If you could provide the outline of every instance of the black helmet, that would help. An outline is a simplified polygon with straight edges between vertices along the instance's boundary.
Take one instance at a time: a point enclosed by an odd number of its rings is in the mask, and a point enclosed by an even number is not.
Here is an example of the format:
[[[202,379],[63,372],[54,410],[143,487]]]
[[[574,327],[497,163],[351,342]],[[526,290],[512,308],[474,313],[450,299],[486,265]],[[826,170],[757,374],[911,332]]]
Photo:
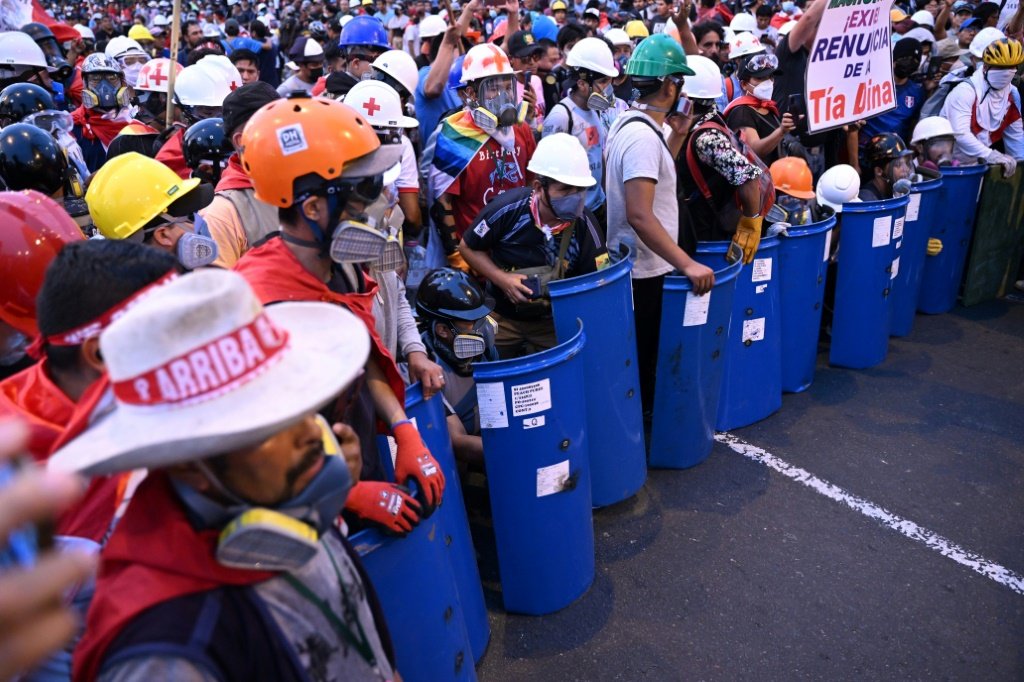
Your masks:
[[[911,155],[912,153],[898,134],[888,132],[875,135],[869,140],[866,151],[866,158],[871,168],[881,167],[898,158]]]
[[[55,36],[47,26],[38,22],[32,22],[22,26],[19,30],[24,33],[30,36],[34,41],[38,42],[45,39],[50,38],[56,40]]]
[[[30,36],[43,51],[48,65],[56,70],[54,77],[58,80],[64,80],[71,74],[72,66],[67,62],[55,36],[49,28],[42,23],[32,22],[21,27],[20,31]]]
[[[45,131],[29,124],[17,123],[0,129],[0,173],[11,190],[35,189],[49,196],[65,186],[68,176],[68,163],[67,158],[55,139]]]
[[[487,316],[492,309],[485,300],[483,292],[477,282],[466,273],[452,268],[441,268],[430,271],[423,279],[416,294],[416,308],[422,317],[474,322]]]
[[[19,122],[29,115],[35,113],[56,108],[50,93],[40,86],[32,83],[14,83],[0,91],[0,127]]]
[[[230,156],[234,151],[225,133],[223,119],[215,117],[199,121],[188,127],[184,134],[183,141],[183,155],[188,166],[194,169],[204,161],[223,160]]]

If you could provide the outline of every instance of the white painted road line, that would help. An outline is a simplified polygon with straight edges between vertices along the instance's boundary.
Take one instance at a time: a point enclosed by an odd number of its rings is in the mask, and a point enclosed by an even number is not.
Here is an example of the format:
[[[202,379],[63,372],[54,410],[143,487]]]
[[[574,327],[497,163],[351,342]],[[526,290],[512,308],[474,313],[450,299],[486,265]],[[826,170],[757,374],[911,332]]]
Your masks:
[[[754,460],[834,501],[839,502],[895,531],[936,551],[942,555],[1024,596],[1024,576],[969,551],[941,536],[820,478],[803,469],[790,464],[763,449],[746,442],[729,433],[716,433],[716,440],[748,458]]]

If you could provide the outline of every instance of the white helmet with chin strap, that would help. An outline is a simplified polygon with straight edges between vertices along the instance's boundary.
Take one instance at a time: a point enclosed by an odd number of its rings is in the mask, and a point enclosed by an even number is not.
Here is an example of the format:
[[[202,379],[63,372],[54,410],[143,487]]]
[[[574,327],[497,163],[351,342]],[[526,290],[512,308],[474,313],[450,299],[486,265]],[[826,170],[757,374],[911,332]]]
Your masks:
[[[825,171],[819,179],[816,188],[816,197],[819,205],[831,207],[836,213],[841,213],[843,204],[859,202],[860,176],[852,166],[845,164],[838,164]]]

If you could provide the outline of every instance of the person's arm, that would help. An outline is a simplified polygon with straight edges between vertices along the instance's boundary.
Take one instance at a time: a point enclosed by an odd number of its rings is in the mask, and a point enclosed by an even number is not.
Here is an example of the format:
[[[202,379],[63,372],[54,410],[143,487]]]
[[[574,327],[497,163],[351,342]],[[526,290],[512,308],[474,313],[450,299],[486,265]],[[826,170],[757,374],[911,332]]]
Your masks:
[[[644,245],[691,280],[694,292],[699,295],[707,293],[714,284],[714,274],[712,270],[698,263],[691,258],[678,246],[658,220],[653,211],[656,182],[650,178],[638,177],[626,181],[624,185],[625,192],[626,216],[628,222]]]
[[[1003,141],[1006,155],[1018,160],[1019,161],[1024,160],[1024,124],[1021,119],[1016,119],[1004,132]]]
[[[760,183],[756,178],[752,178],[735,189],[740,200],[742,214],[745,216],[756,216],[760,214],[761,210],[761,206]]]
[[[398,204],[402,211],[405,217],[403,228],[406,234],[418,234],[422,226],[422,216],[418,192],[410,191],[399,191],[398,198]]]
[[[396,423],[407,419],[404,408],[393,391],[385,373],[375,358],[371,357],[366,364],[366,381],[377,415],[389,428]]]
[[[497,43],[501,49],[505,50],[507,42],[513,34],[520,29],[519,8],[519,0],[508,0],[506,7],[508,19],[507,20],[508,25],[505,36]]]
[[[1024,32],[1024,3],[1020,3],[1016,11],[1011,17],[1006,26],[1004,32],[1008,37],[1012,37],[1019,40]]]
[[[823,13],[829,0],[814,0],[812,5],[800,18],[789,34],[788,41],[793,52],[797,52],[801,46],[811,51]]]
[[[944,40],[947,36],[946,25],[948,21],[950,12],[950,5],[944,0],[938,0],[939,11],[935,19],[934,33],[935,41]]]
[[[464,7],[459,17],[458,22],[447,29],[434,61],[431,65],[424,86],[424,94],[430,100],[441,96],[447,88],[447,81],[459,47],[461,38],[468,29],[473,13],[480,5],[480,0],[471,0]]]
[[[482,437],[468,434],[460,418],[454,414],[448,416],[446,420],[454,454],[459,461],[483,463]]]
[[[786,132],[790,131],[795,127],[792,115],[788,112],[782,115],[779,126],[764,138],[760,138],[755,127],[745,126],[738,129],[736,133],[741,133],[746,144],[762,159],[769,155],[778,148]]]
[[[463,238],[458,247],[459,252],[468,265],[476,272],[487,279],[505,294],[512,303],[527,303],[533,291],[522,282],[527,276],[519,273],[505,272],[495,264],[486,251],[475,250],[467,245]]]
[[[419,333],[408,299],[405,286],[400,277],[395,276],[396,287],[398,352],[405,358],[408,368],[409,380],[413,382],[420,381],[425,400],[429,398],[442,389],[444,384],[442,368],[431,360],[426,353],[426,348]]]
[[[699,50],[697,42],[692,32],[688,19],[692,5],[692,0],[683,0],[672,12],[671,19],[679,31],[680,41],[686,55],[695,55],[699,54]]]

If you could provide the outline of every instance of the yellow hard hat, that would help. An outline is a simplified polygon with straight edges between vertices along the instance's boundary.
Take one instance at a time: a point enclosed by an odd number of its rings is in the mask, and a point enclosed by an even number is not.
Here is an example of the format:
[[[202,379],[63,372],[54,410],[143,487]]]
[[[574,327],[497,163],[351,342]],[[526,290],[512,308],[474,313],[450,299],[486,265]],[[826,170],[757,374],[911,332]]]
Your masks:
[[[86,193],[86,201],[93,221],[100,233],[107,239],[126,239],[155,218],[168,211],[169,207],[201,184],[199,179],[183,180],[171,169],[159,161],[135,152],[129,152],[110,159],[96,172]]]
[[[148,29],[144,26],[139,24],[135,24],[128,30],[128,38],[138,41],[153,41],[154,37]]]
[[[648,29],[642,21],[638,20],[633,20],[626,23],[624,28],[628,36],[632,39],[640,39],[648,37],[650,34]]]
[[[556,0],[550,4],[550,8],[552,12],[559,11],[557,10],[567,11],[567,3],[562,0]]]

